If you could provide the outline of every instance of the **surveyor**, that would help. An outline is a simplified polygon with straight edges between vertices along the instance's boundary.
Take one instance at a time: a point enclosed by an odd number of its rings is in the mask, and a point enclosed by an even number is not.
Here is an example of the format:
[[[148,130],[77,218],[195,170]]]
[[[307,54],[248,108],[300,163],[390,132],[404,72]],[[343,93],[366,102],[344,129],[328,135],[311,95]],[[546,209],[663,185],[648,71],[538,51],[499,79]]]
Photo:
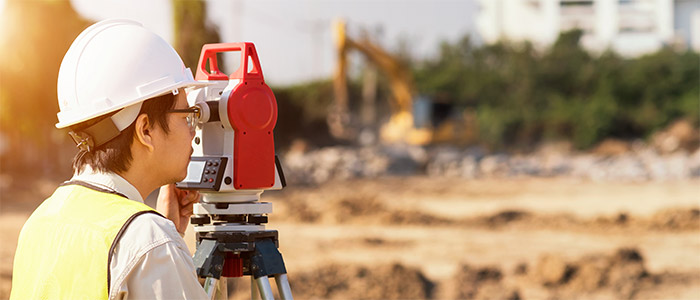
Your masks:
[[[201,299],[206,297],[196,275],[190,253],[182,237],[187,226],[193,203],[199,199],[199,193],[179,190],[172,184],[185,178],[190,155],[195,123],[194,109],[188,109],[185,91],[206,85],[195,81],[177,53],[165,40],[135,22],[123,20],[106,20],[88,27],[74,41],[65,55],[59,70],[57,91],[60,110],[56,127],[66,128],[79,149],[73,161],[74,176],[63,184],[33,212],[22,229],[15,255],[11,299]],[[150,193],[160,187],[156,212],[142,202]]]

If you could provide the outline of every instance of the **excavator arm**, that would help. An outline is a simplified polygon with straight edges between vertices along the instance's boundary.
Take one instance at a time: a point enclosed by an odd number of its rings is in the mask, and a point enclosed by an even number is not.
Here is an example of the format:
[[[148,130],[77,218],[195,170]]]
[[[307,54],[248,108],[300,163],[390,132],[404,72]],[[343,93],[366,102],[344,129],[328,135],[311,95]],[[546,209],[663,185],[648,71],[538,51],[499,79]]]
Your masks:
[[[336,20],[335,27],[335,38],[338,60],[334,77],[335,105],[329,116],[329,126],[333,135],[343,138],[349,138],[355,135],[355,131],[350,128],[350,115],[348,105],[348,98],[346,73],[347,65],[347,53],[351,50],[359,51],[380,69],[389,80],[392,96],[389,100],[392,114],[388,123],[381,127],[381,139],[386,142],[407,142],[413,144],[427,144],[431,138],[429,129],[414,129],[412,110],[413,100],[415,89],[411,74],[398,60],[378,46],[367,39],[355,40],[348,37],[345,30],[345,22]]]

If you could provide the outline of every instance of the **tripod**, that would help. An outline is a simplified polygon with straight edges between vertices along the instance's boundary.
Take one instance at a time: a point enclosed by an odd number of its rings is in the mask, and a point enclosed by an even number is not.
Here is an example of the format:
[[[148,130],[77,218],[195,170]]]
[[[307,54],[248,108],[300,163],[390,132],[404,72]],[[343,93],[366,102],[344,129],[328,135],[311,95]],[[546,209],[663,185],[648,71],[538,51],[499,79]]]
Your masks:
[[[269,277],[274,276],[280,297],[285,300],[293,299],[282,256],[278,249],[278,232],[274,230],[265,230],[264,224],[268,222],[266,214],[272,212],[272,207],[270,203],[199,203],[195,205],[191,222],[194,226],[197,240],[197,249],[194,255],[193,260],[198,276],[205,278],[204,288],[210,298],[215,300],[217,292],[227,298],[226,277],[241,277],[245,275],[251,276],[251,299],[274,299]]]

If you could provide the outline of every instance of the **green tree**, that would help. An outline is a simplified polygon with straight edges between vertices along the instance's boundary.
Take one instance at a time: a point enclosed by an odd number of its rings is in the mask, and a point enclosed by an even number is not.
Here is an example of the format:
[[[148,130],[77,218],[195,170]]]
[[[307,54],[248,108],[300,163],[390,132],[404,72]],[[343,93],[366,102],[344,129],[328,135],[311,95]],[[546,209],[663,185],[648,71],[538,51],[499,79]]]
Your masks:
[[[466,37],[455,43],[442,43],[438,57],[418,63],[414,71],[419,91],[432,97],[449,101],[459,107],[471,107],[476,109],[481,141],[493,147],[528,146],[546,139],[569,139],[579,148],[586,148],[608,137],[625,138],[643,137],[679,118],[687,118],[697,125],[700,121],[700,85],[700,56],[692,51],[678,52],[668,47],[643,57],[626,59],[610,51],[595,56],[580,47],[581,30],[563,32],[549,49],[537,51],[528,43],[501,42],[477,47]]]
[[[201,51],[203,45],[209,43],[218,43],[220,40],[218,29],[214,26],[207,22],[206,11],[206,2],[202,0],[172,0],[173,10],[174,35],[175,39],[174,43],[174,47],[182,58],[186,66],[192,69],[195,73]],[[221,66],[223,62],[220,57],[218,62]]]

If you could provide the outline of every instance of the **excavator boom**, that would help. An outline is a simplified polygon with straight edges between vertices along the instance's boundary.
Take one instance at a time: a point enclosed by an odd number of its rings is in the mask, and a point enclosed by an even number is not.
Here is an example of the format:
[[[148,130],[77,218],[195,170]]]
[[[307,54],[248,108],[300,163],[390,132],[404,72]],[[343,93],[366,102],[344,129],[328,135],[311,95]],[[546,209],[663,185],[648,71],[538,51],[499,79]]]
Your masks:
[[[349,38],[346,34],[344,21],[339,20],[334,24],[336,45],[338,60],[334,77],[335,105],[329,116],[329,126],[333,135],[337,137],[348,138],[355,135],[355,131],[349,128],[350,120],[348,105],[348,98],[346,73],[347,65],[347,53],[352,50],[359,51],[381,70],[389,80],[392,96],[389,100],[392,114],[388,123],[383,126],[380,134],[383,141],[391,143],[396,142],[407,142],[413,144],[425,144],[430,142],[430,131],[426,129],[414,129],[412,109],[415,90],[411,74],[398,60],[368,39],[356,40]]]

